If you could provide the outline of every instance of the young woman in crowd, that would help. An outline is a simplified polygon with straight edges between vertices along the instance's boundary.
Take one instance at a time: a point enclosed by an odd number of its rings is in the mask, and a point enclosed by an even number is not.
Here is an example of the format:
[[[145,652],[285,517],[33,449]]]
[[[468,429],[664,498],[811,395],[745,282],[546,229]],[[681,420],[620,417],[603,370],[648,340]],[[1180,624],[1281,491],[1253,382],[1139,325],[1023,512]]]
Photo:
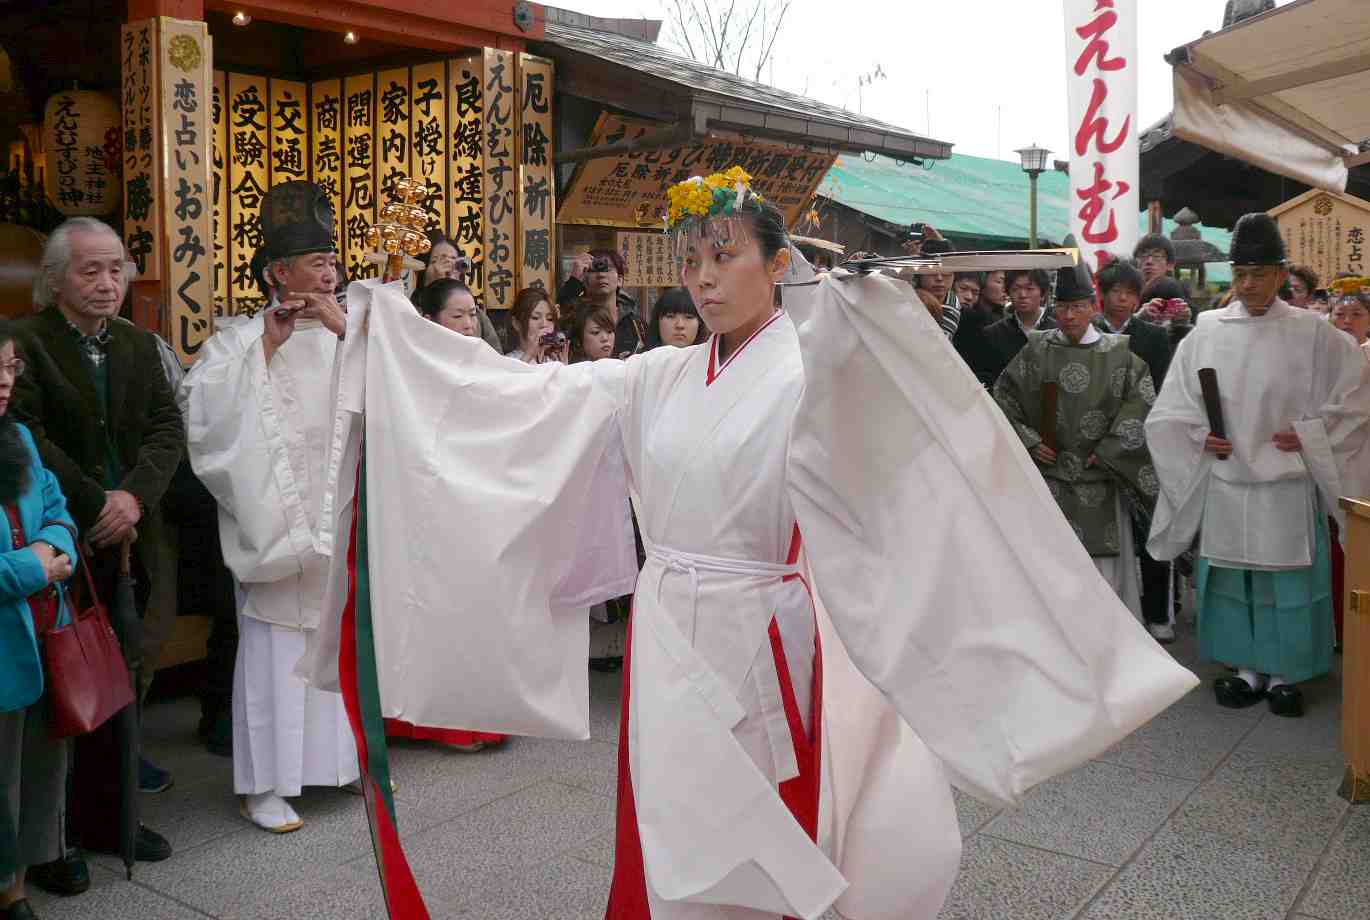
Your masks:
[[[432,321],[451,330],[467,336],[480,337],[479,314],[473,295],[463,282],[449,278],[444,278],[419,290],[414,299],[421,314]]]
[[[415,288],[410,298],[417,305],[424,289],[440,280],[453,279],[465,285],[471,282],[472,266],[470,260],[462,256],[450,238],[437,229],[428,232],[431,246],[430,250],[417,258],[424,264],[423,270],[415,274]],[[476,305],[478,329],[477,335],[482,338],[498,352],[503,352],[503,346],[493,323],[485,311]]]
[[[647,334],[647,348],[655,348],[664,345],[680,347],[703,343],[708,337],[708,330],[701,319],[688,290],[682,287],[666,290],[659,298],[653,308]]]
[[[580,737],[588,723],[581,625],[559,609],[626,590],[619,502],[632,492],[648,557],[637,582],[622,700],[616,857],[606,917],[612,920],[759,920],[823,914],[833,903],[844,916],[935,917],[957,871],[961,842],[947,777],[995,802],[1017,801],[1030,787],[1099,754],[1192,688],[1195,682],[1132,619],[1094,569],[1009,426],[898,283],[882,275],[825,277],[812,287],[784,288],[784,310],[776,307],[777,282],[812,278],[787,239],[783,215],[751,192],[747,173],[738,168],[672,188],[671,225],[686,285],[713,335],[705,348],[662,348],[624,360],[519,368],[456,336],[421,344],[431,361],[409,361],[415,317],[401,314],[386,286],[365,286],[368,333],[390,344],[367,374],[384,382],[384,418],[366,418],[367,458],[388,472],[364,498],[367,527],[393,528],[416,517],[450,565],[397,551],[371,566],[369,613],[378,649],[396,657],[379,673],[381,699],[398,694],[421,710],[562,737]],[[464,424],[444,431],[438,457],[404,433],[447,401],[450,386],[467,387]],[[509,616],[449,624],[437,601],[459,591],[495,606],[516,595],[522,603]],[[587,572],[567,547],[573,533],[576,553],[616,561]],[[485,522],[480,542],[460,539],[471,513]],[[975,577],[976,558],[998,559],[994,578]],[[460,480],[419,472],[439,470],[459,461]],[[820,788],[836,806],[819,816]],[[617,441],[627,465],[606,460]]]
[[[569,357],[568,343],[564,337],[556,338],[558,311],[541,288],[531,287],[518,292],[510,311],[511,329],[518,343],[508,356],[530,364],[540,364],[555,361],[566,363]]]
[[[577,311],[571,322],[569,331],[571,362],[586,361],[592,361],[612,357],[615,333],[613,319],[606,308],[587,305]]]
[[[51,739],[48,722],[48,700],[41,650],[45,634],[57,624],[60,597],[51,588],[71,576],[75,557],[72,520],[55,476],[42,465],[29,430],[7,413],[15,381],[24,371],[24,360],[16,353],[13,326],[0,320],[0,502],[6,513],[10,546],[0,553],[0,916],[8,920],[36,920],[25,894],[26,867],[49,863],[62,855],[61,832],[67,770],[67,741]]]
[[[1293,306],[1303,309],[1315,309],[1314,302],[1314,294],[1320,286],[1318,274],[1310,267],[1305,265],[1293,265],[1289,270],[1289,278],[1287,283],[1289,290],[1288,302]]]

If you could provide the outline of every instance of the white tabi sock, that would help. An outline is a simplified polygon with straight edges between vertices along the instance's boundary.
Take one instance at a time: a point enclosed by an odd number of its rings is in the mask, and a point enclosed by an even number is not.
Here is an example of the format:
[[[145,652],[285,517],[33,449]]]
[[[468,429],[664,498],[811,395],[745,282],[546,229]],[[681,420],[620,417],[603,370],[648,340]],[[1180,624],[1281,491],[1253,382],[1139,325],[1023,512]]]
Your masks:
[[[1254,690],[1259,691],[1265,688],[1265,677],[1251,669],[1243,668],[1238,670],[1237,676],[1248,684]]]
[[[1267,689],[1273,689],[1279,686],[1290,684],[1290,681],[1279,675],[1271,675],[1269,681]]]

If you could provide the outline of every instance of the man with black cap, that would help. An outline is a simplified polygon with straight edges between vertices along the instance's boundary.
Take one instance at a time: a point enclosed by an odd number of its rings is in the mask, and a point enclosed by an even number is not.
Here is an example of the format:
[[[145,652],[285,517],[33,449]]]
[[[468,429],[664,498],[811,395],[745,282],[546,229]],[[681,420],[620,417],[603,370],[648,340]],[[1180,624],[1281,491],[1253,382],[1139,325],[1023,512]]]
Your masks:
[[[1204,312],[1177,350],[1145,429],[1161,487],[1148,545],[1155,559],[1174,559],[1199,538],[1197,576],[1200,653],[1237,671],[1214,682],[1218,704],[1236,709],[1266,700],[1276,716],[1302,716],[1303,700],[1297,684],[1330,671],[1333,637],[1327,515],[1339,515],[1338,497],[1364,493],[1370,462],[1370,367],[1352,339],[1336,331],[1317,314],[1291,307],[1276,295],[1287,278],[1285,247],[1273,218],[1256,212],[1238,220],[1231,243],[1234,300],[1226,308]],[[1199,380],[1212,371],[1207,393]]]
[[[1096,295],[1086,265],[1059,271],[1056,292],[1057,329],[1028,332],[1026,344],[995,383],[994,397],[1039,466],[1050,491],[1105,579],[1139,620],[1141,613],[1135,549],[1129,519],[1129,506],[1150,510],[1158,488],[1144,438],[1144,421],[1156,395],[1147,364],[1128,350],[1126,337],[1101,333],[1092,323]]]
[[[305,648],[306,633],[318,627],[329,563],[317,538],[323,508],[332,422],[331,375],[335,350],[345,331],[345,314],[335,298],[338,268],[333,237],[333,213],[324,191],[312,183],[294,180],[271,188],[260,211],[265,251],[258,263],[269,294],[269,305],[252,320],[224,328],[208,341],[178,393],[187,420],[192,468],[218,502],[223,559],[238,583],[239,639],[232,696],[234,780],[244,817],[265,830],[281,834],[300,828],[302,820],[286,800],[299,795],[304,785],[343,786],[359,778],[357,755],[340,696],[312,689],[292,673]]]

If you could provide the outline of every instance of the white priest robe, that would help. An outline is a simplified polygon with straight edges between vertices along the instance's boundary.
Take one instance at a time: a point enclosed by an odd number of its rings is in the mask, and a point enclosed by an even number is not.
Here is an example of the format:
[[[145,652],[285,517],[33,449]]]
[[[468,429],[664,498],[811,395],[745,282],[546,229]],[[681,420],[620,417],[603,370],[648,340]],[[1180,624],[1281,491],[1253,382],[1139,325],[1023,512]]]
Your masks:
[[[339,376],[339,473],[329,494],[335,536],[351,532],[352,473],[364,429],[370,593],[383,714],[423,724],[570,738],[588,738],[585,605],[629,590],[633,536],[602,525],[631,488],[648,557],[637,584],[629,654],[627,755],[651,920],[760,920],[784,915],[815,919],[832,905],[851,920],[935,918],[957,870],[960,843],[947,778],[988,801],[1014,803],[1032,786],[1103,751],[1188,691],[1196,682],[1150,639],[1101,579],[998,409],[900,281],[833,272],[797,299],[720,365],[713,343],[579,365],[523,365],[418,317],[395,286],[354,283]],[[796,771],[793,735],[785,720],[770,631],[778,631],[796,697],[813,687],[815,630],[821,635],[822,695],[810,712],[822,714],[822,797],[815,843],[776,792]],[[304,669],[318,685],[337,686],[340,614],[346,594],[345,547],[336,544],[326,615]],[[969,570],[965,559],[1001,559],[993,579]],[[603,462],[612,439],[621,442],[628,469]]]
[[[1352,339],[1315,314],[1276,299],[1265,314],[1252,317],[1241,302],[1200,314],[1196,327],[1180,344],[1146,424],[1147,441],[1161,485],[1148,546],[1155,559],[1172,559],[1187,550],[1198,533],[1200,555],[1223,567],[1269,572],[1312,566],[1315,514],[1331,514],[1341,522],[1340,496],[1365,495],[1370,487],[1370,367]],[[1197,375],[1205,367],[1217,372],[1225,427],[1234,451],[1226,461],[1202,450],[1210,428]],[[1274,434],[1292,427],[1303,445],[1299,452],[1281,452],[1273,443]]]
[[[264,321],[259,317],[223,328],[207,342],[179,391],[192,468],[219,504],[220,536],[224,558],[238,585],[240,635],[233,694],[235,791],[242,795],[272,791],[284,797],[297,796],[304,785],[339,786],[359,776],[356,749],[340,697],[311,688],[293,672],[305,650],[307,634],[318,628],[329,564],[317,541],[327,474],[332,416],[331,369],[338,339],[317,322],[298,322],[294,333],[274,356],[268,373],[261,341]]]

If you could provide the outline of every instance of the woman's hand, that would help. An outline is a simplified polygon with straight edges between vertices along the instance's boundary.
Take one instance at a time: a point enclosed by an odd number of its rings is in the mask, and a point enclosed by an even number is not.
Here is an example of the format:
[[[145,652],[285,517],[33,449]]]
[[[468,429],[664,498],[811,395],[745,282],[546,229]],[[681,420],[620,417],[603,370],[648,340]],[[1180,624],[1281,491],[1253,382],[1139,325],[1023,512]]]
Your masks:
[[[69,578],[73,571],[72,561],[65,553],[61,552],[45,541],[37,541],[28,547],[35,553],[43,567],[45,577],[48,585],[63,581]]]
[[[575,256],[572,262],[571,269],[571,276],[583,283],[585,274],[588,272],[593,262],[593,257],[587,252],[583,252]]]
[[[529,363],[540,364],[555,361],[562,363],[567,363],[569,359],[569,341],[564,341],[559,345],[545,345],[539,340],[532,344],[527,353]]]

